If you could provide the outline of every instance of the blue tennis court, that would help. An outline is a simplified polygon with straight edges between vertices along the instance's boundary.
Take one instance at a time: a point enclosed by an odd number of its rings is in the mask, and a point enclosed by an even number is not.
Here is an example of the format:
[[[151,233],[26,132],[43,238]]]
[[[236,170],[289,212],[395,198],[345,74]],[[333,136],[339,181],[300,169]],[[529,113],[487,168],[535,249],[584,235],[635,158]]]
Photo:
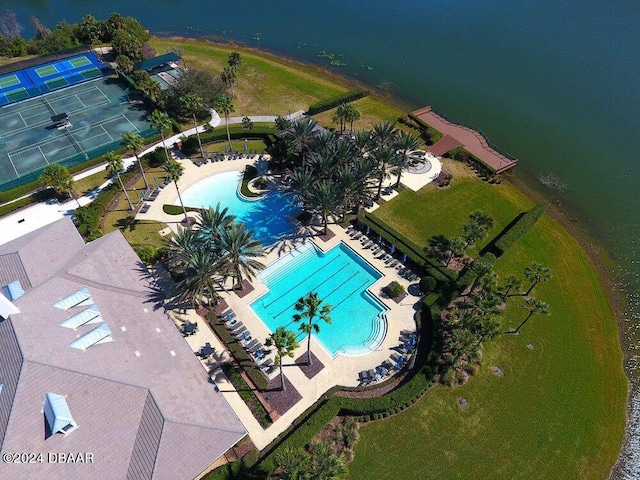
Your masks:
[[[0,107],[32,97],[36,97],[70,85],[74,85],[101,76],[103,70],[107,67],[91,52],[86,52],[66,59],[53,61],[45,64],[32,67],[0,76]]]

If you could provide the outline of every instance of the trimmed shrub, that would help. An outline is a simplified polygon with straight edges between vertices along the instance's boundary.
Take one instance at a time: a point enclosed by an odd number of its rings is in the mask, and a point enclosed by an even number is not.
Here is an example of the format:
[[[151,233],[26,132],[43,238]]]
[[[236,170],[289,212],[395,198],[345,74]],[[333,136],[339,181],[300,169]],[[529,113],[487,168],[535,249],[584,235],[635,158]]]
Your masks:
[[[164,204],[163,207],[163,212],[169,215],[182,215],[183,213],[182,207],[180,206],[169,204]]]
[[[158,251],[155,247],[146,245],[139,246],[134,246],[134,250],[142,262],[146,265],[152,265],[156,263]]]
[[[489,263],[493,265],[497,260],[496,256],[492,253],[490,252],[484,253],[481,257],[484,262]]]
[[[420,290],[421,292],[426,294],[432,292],[437,287],[437,283],[436,279],[429,275],[430,276],[425,276],[421,279],[419,284]]]
[[[427,144],[433,145],[443,137],[442,133],[436,129],[432,127],[411,113],[406,114],[418,127],[427,140]]]
[[[367,92],[361,89],[354,89],[327,99],[319,101],[311,105],[307,113],[310,115],[315,115],[338,106],[344,103],[348,103],[366,96]]]
[[[199,152],[199,146],[197,136],[194,135],[189,137],[182,141],[182,146],[181,150],[184,155],[190,157],[194,155]]]
[[[505,232],[496,240],[494,244],[500,256],[510,249],[516,242],[532,228],[545,212],[545,206],[539,203],[525,213],[512,225],[510,229]]]
[[[440,299],[441,295],[441,294],[436,292],[432,292],[425,296],[422,303],[428,307],[431,307],[436,304],[436,302]]]

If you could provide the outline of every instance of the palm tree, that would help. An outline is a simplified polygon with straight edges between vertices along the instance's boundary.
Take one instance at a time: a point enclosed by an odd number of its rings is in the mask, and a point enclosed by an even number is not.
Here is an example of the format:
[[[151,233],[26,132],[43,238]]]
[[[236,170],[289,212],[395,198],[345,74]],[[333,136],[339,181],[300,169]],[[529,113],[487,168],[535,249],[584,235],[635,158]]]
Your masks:
[[[218,203],[215,208],[209,208],[201,211],[200,218],[197,222],[198,228],[197,233],[198,241],[202,243],[207,250],[216,252],[220,251],[222,247],[221,242],[221,232],[225,229],[229,227],[236,217],[228,214],[228,208],[220,209],[220,204]]]
[[[293,358],[296,350],[299,345],[294,332],[287,330],[283,327],[278,327],[275,332],[271,333],[264,343],[266,347],[275,347],[275,357],[274,361],[275,365],[279,366],[281,379],[281,390],[285,391],[286,387],[283,372],[282,359],[286,356]]]
[[[230,94],[233,98],[234,95],[233,90],[233,86],[237,79],[237,75],[236,68],[231,66],[225,66],[221,72],[220,77],[223,83],[229,88]]]
[[[468,245],[466,240],[463,237],[459,236],[450,240],[448,250],[449,254],[444,265],[448,267],[451,261],[455,258],[457,258],[463,255]]]
[[[381,194],[382,184],[385,179],[389,178],[389,172],[388,170],[389,166],[394,164],[394,161],[397,155],[393,147],[389,146],[381,146],[372,153],[377,163],[377,172],[378,182],[376,198],[379,198]]]
[[[303,167],[294,169],[290,176],[290,182],[284,193],[294,198],[294,202],[300,203],[303,210],[307,207],[310,197],[310,190],[315,180],[311,169]]]
[[[213,279],[219,274],[221,266],[221,259],[212,252],[204,249],[192,249],[183,259],[185,263],[182,268],[183,278],[177,282],[176,286],[181,293],[179,299],[182,301],[190,300],[194,308],[202,304],[203,298],[209,306],[213,306],[217,303],[218,295],[216,290],[217,284]]]
[[[345,127],[346,118],[347,114],[346,109],[347,104],[343,103],[342,104],[338,106],[335,113],[333,117],[333,122],[338,123],[339,123],[340,127],[340,131],[344,131]]]
[[[356,107],[351,104],[347,104],[345,110],[344,118],[345,122],[349,122],[350,126],[350,131],[353,132],[353,123],[361,118],[361,113]]]
[[[168,251],[168,265],[170,270],[177,275],[184,275],[187,267],[191,261],[190,259],[194,252],[200,249],[201,243],[198,238],[198,231],[191,228],[184,228],[178,227],[177,231],[169,238],[165,238],[164,243]]]
[[[471,245],[475,243],[486,235],[486,229],[476,222],[472,220],[462,226],[463,233],[462,237],[465,239],[466,245],[465,249]]]
[[[452,357],[451,365],[454,369],[461,358],[472,356],[478,350],[478,336],[467,328],[458,327],[451,330],[449,338],[446,347]]]
[[[169,162],[169,158],[167,148],[165,142],[164,132],[171,124],[171,119],[167,113],[156,109],[146,119],[151,123],[152,127],[160,133],[162,139],[162,143],[165,151],[166,161]]]
[[[203,110],[203,103],[201,97],[193,93],[189,93],[180,98],[180,102],[185,109],[191,114],[194,122],[194,129],[195,129],[200,151],[202,159],[204,158],[204,154],[202,145],[198,129],[198,126],[196,116],[196,112]]]
[[[480,261],[482,260],[475,260],[468,268],[475,274],[475,278],[469,290],[470,294],[474,291],[483,280],[493,272],[493,266],[491,263]]]
[[[472,212],[469,217],[470,221],[474,222],[478,224],[487,231],[492,228],[494,224],[494,220],[489,214],[485,212],[480,210],[475,210],[477,211]]]
[[[241,55],[237,52],[231,52],[233,53],[229,54],[227,62],[229,66],[235,68],[241,64]]]
[[[318,293],[311,292],[305,296],[299,299],[294,306],[295,310],[302,313],[293,315],[293,320],[297,322],[303,321],[298,329],[308,335],[307,356],[308,354],[308,364],[312,365],[312,359],[310,350],[311,332],[320,333],[320,328],[318,322],[321,320],[331,325],[332,321],[330,314],[332,307],[328,304],[323,305],[323,301],[318,298]]]
[[[75,193],[74,189],[75,183],[67,168],[59,164],[54,163],[47,166],[43,171],[38,180],[41,186],[45,188],[51,187],[58,195],[66,194],[75,199],[79,207],[81,206]]]
[[[552,278],[551,269],[538,263],[534,262],[530,266],[525,268],[524,273],[526,278],[531,281],[531,284],[527,291],[522,296],[529,296],[535,286],[539,283],[545,283]]]
[[[278,450],[275,454],[275,462],[282,471],[279,478],[282,480],[307,480],[310,467],[311,466],[310,457],[300,449],[289,446]]]
[[[419,149],[422,145],[421,140],[416,136],[410,133],[400,130],[395,137],[394,142],[393,142],[398,154],[394,168],[397,175],[396,188],[399,186],[401,179],[402,172],[412,165],[414,161],[409,154],[414,151]]]
[[[526,317],[516,329],[509,332],[509,333],[518,334],[520,330],[528,321],[532,316],[540,314],[545,315],[550,315],[549,307],[547,303],[532,297],[527,299],[525,303],[525,308],[529,311]]]
[[[127,150],[131,152],[135,157],[137,162],[143,179],[145,184],[145,189],[148,190],[149,188],[149,184],[146,178],[145,174],[139,155],[143,147],[144,143],[143,138],[137,133],[129,132],[122,135],[122,139]]]
[[[335,187],[334,183],[327,180],[322,180],[321,182],[312,184],[309,201],[311,208],[321,215],[323,227],[324,227],[323,235],[327,235],[328,223],[328,215],[335,215],[337,208],[340,204],[340,200]]]
[[[356,132],[351,141],[358,154],[362,157],[368,154],[372,149],[374,145],[374,141],[371,133],[363,130]]]
[[[281,116],[277,116],[274,121],[276,128],[280,131],[286,130],[287,129],[291,127],[291,122],[288,118]]]
[[[182,200],[180,192],[177,181],[179,180],[184,171],[184,167],[179,163],[171,158],[164,166],[164,170],[167,174],[168,179],[174,183],[178,196],[185,218],[186,225],[189,225],[190,220],[187,214],[186,209]]]
[[[220,230],[220,240],[226,263],[227,269],[224,275],[224,281],[230,273],[230,275],[238,286],[242,288],[243,277],[250,279],[254,277],[256,272],[265,268],[265,265],[256,259],[256,258],[265,256],[265,250],[261,241],[255,238],[253,231],[246,229],[245,223],[232,222],[228,227]]]
[[[502,286],[501,295],[503,301],[506,301],[506,298],[510,296],[510,292],[514,290],[519,290],[522,286],[522,280],[518,277],[514,275],[509,275],[504,279],[505,281],[503,288]]]
[[[302,156],[302,162],[304,166],[305,162],[306,153],[309,147],[313,142],[316,135],[315,131],[316,123],[309,118],[303,118],[293,123],[291,132],[289,133],[292,145],[296,152]]]
[[[215,108],[224,114],[225,121],[228,141],[230,152],[232,149],[232,147],[229,130],[229,114],[235,111],[235,107],[230,97],[226,95],[221,95],[216,98],[215,104]]]
[[[342,209],[342,218],[344,218],[348,212],[352,210],[358,205],[369,197],[368,187],[367,173],[360,169],[357,163],[356,166],[343,165],[337,169],[335,176],[335,180]]]
[[[110,174],[116,176],[121,186],[123,192],[129,204],[130,210],[134,209],[133,205],[123,182],[121,178],[120,173],[124,166],[122,158],[114,152],[110,152],[105,155],[105,159],[107,160],[107,169]]]
[[[384,121],[376,125],[375,125],[371,133],[372,138],[375,144],[379,148],[389,146],[393,141],[395,137],[396,133],[396,124],[386,121]]]
[[[309,480],[338,480],[343,478],[347,472],[347,468],[344,459],[344,454],[336,455],[333,446],[327,439],[320,441],[315,441],[311,443],[309,448],[311,455],[311,464],[307,478]]]

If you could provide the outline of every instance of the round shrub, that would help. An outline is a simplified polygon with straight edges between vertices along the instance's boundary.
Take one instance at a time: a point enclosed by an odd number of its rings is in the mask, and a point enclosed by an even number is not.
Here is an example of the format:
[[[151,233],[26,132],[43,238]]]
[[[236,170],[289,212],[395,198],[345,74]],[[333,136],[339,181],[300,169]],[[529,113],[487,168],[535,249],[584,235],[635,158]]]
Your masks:
[[[431,292],[436,289],[437,283],[437,282],[433,277],[429,276],[424,276],[420,281],[419,288],[420,286],[420,291],[425,294]]]
[[[196,154],[199,150],[199,146],[198,141],[196,136],[190,136],[182,141],[182,146],[181,150],[184,155],[190,157]]]

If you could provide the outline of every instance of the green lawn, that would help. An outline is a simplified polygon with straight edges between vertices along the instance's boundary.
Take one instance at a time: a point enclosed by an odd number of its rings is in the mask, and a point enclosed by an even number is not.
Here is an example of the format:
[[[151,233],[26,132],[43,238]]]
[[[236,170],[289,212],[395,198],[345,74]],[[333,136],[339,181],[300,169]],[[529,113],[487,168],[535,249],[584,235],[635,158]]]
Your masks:
[[[597,275],[586,254],[575,239],[550,218],[544,217],[517,245],[496,263],[498,274],[519,273],[534,260],[551,267],[554,275],[550,283],[535,288],[534,295],[550,304],[551,316],[533,317],[518,336],[502,335],[486,346],[481,371],[462,387],[437,387],[406,413],[363,427],[354,462],[350,466],[349,479],[413,479],[417,478],[502,479],[587,479],[606,478],[618,454],[624,430],[627,382],[622,369],[622,357],[615,318]],[[442,190],[428,187],[418,192],[405,192],[379,209],[378,214],[419,244],[425,245],[430,236],[439,233],[458,234],[459,226],[473,209],[480,208],[493,215],[498,224],[491,233],[496,233],[520,211],[531,206],[531,201],[511,185],[491,186],[468,175],[455,178],[451,188]],[[522,298],[514,298],[509,303],[502,319],[504,330],[514,327],[525,317]],[[466,411],[457,406],[458,396],[470,401]],[[491,373],[491,366],[499,366],[505,373],[504,378]]]
[[[406,114],[403,110],[392,104],[384,101],[375,97],[368,96],[350,103],[360,111],[362,117],[353,124],[354,130],[369,130],[376,124],[384,120],[392,122],[396,122],[398,118]],[[336,111],[337,107],[314,116],[313,119],[322,125],[339,128],[339,124],[333,123],[333,117]]]
[[[308,109],[310,104],[348,90],[346,83],[336,78],[329,78],[327,73],[320,75],[317,68],[311,67],[300,68],[298,64],[289,64],[285,59],[272,57],[242,47],[213,44],[182,39],[166,38],[152,38],[149,43],[161,54],[173,47],[180,49],[187,66],[196,66],[218,76],[226,64],[229,53],[236,51],[241,54],[242,63],[238,70],[238,85],[234,87],[236,111],[234,115],[242,116],[249,115],[286,115],[295,111]]]

